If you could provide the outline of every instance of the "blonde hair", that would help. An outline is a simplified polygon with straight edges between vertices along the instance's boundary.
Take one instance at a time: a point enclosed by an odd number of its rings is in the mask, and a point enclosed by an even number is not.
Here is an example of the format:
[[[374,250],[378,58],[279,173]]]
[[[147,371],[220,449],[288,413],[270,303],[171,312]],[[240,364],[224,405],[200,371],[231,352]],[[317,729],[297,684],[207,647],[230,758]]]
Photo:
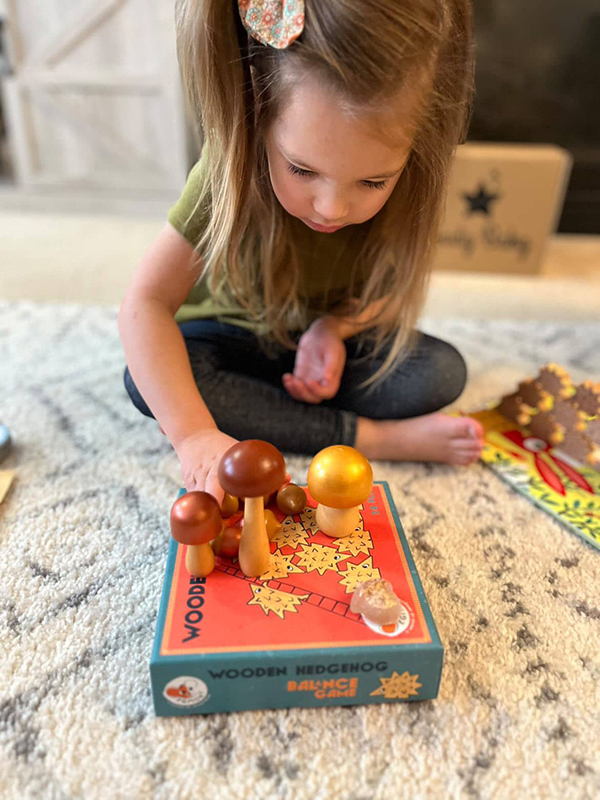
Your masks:
[[[209,148],[210,168],[201,187],[196,209],[210,210],[209,221],[197,247],[204,260],[211,291],[230,293],[255,321],[264,322],[276,340],[293,348],[289,330],[305,328],[308,314],[299,296],[300,266],[291,236],[291,218],[278,202],[270,183],[265,143],[267,131],[283,109],[294,84],[301,75],[315,74],[342,99],[345,108],[358,115],[393,108],[401,89],[421,87],[411,151],[402,174],[383,208],[374,216],[354,251],[347,297],[355,313],[364,312],[371,303],[389,296],[389,301],[373,315],[367,335],[374,339],[377,353],[385,343],[391,346],[382,366],[367,383],[381,379],[407,353],[425,295],[431,255],[436,240],[449,169],[455,147],[465,136],[472,89],[471,0],[305,0],[305,27],[300,37],[286,49],[276,50],[249,37],[240,20],[237,0],[176,0],[176,20],[178,53],[187,95]],[[366,279],[359,280],[361,263],[371,265]],[[347,304],[326,313],[347,314]]]

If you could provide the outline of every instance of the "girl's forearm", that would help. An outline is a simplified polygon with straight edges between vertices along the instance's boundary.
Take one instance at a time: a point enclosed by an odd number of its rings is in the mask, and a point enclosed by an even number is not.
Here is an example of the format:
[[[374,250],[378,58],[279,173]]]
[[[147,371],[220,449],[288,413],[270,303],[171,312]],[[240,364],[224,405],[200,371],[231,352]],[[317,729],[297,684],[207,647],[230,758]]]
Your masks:
[[[169,440],[175,448],[187,437],[201,429],[216,428],[214,420],[202,398],[195,383],[183,337],[169,310],[159,303],[150,299],[132,301],[125,299],[119,313],[119,330],[131,376],[141,394]]]

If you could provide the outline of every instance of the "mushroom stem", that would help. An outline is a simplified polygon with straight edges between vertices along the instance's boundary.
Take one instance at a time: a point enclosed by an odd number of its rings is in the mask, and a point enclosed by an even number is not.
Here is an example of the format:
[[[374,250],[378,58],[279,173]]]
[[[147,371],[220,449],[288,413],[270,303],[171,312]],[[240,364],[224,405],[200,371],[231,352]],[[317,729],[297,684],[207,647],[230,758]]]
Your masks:
[[[215,564],[215,559],[214,554],[210,543],[198,545],[188,545],[186,555],[186,567],[191,576],[198,577],[207,577],[214,570]]]
[[[322,532],[331,537],[340,538],[346,537],[352,534],[360,524],[360,506],[344,509],[336,509],[319,503],[316,513],[316,521],[319,528]]]
[[[270,552],[269,541],[265,525],[264,504],[263,496],[253,498],[245,497],[244,522],[240,541],[239,558],[240,567],[247,577],[257,577],[268,570],[270,565]]]

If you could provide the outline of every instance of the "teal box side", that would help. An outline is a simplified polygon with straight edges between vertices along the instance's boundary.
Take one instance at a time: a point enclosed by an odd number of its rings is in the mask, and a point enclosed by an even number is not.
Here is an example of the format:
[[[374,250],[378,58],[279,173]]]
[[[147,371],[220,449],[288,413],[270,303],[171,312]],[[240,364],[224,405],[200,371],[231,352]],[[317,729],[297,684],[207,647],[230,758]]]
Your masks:
[[[151,666],[155,711],[158,716],[184,715],[192,713],[209,713],[294,707],[318,707],[336,705],[379,704],[407,700],[425,700],[437,697],[443,657],[442,648],[433,644],[388,648],[384,654],[379,648],[337,648],[333,651],[313,650],[278,652],[211,654],[162,658]],[[394,673],[398,676],[408,675],[405,696],[391,697],[374,693],[385,689],[385,683],[393,680]],[[170,684],[177,688],[187,682],[191,685],[184,696],[166,697],[164,688]],[[409,690],[418,691],[418,696],[411,695]],[[290,692],[290,684],[295,684],[294,690]]]
[[[426,621],[430,631],[433,644],[438,644],[443,650],[443,646],[420,579],[407,539],[387,482],[382,481],[377,483],[382,486],[386,494],[392,514],[402,546],[412,579],[419,598]]]
[[[443,663],[443,647],[387,483],[379,482],[385,492],[414,586],[431,638],[429,643],[392,644],[384,647],[348,647],[250,652],[207,653],[161,656],[160,651],[177,554],[177,544],[171,540],[150,668],[155,713],[159,716],[173,716],[275,708],[370,704],[433,699],[438,695]]]

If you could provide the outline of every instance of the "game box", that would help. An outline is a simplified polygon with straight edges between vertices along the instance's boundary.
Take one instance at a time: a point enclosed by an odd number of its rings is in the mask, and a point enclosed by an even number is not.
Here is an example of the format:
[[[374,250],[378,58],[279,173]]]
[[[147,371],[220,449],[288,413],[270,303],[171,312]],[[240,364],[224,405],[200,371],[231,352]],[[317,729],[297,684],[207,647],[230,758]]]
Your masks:
[[[150,669],[155,711],[160,717],[273,708],[385,703],[436,698],[439,687],[444,651],[387,484],[377,481],[368,500],[362,505],[360,525],[351,536],[335,540],[318,530],[315,519],[315,503],[307,492],[307,507],[301,515],[285,517],[279,513],[282,529],[271,544],[271,569],[257,578],[246,578],[235,561],[217,557],[215,570],[206,578],[192,578],[185,568],[185,546],[171,541]],[[396,627],[381,629],[350,611],[351,596],[359,582],[378,576],[390,581],[403,607]]]

